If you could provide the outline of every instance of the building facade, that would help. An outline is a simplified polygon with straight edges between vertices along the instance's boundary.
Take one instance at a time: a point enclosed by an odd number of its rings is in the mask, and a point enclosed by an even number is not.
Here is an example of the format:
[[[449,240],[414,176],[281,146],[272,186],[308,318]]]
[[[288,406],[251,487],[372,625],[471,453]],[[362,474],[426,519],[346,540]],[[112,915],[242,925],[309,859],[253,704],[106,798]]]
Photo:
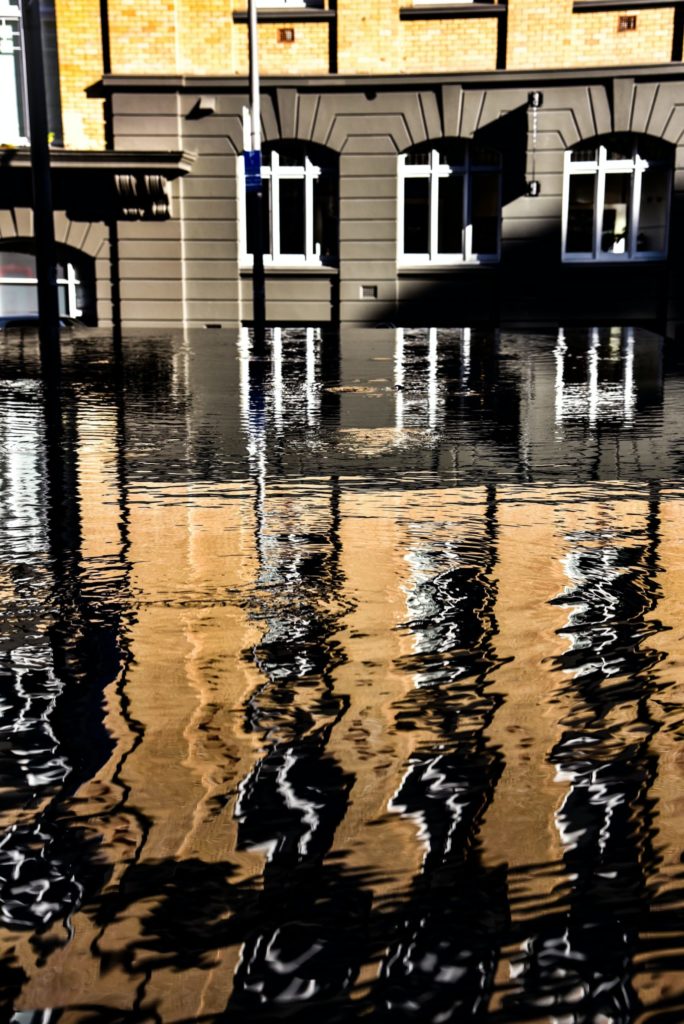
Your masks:
[[[508,323],[536,325],[586,318],[599,322],[648,323],[675,335],[684,312],[680,291],[684,147],[683,1],[668,0],[258,0],[266,215],[264,229],[267,319],[275,323]],[[247,207],[242,153],[249,128],[246,0],[47,0],[42,4],[61,300],[64,313],[104,327],[227,326],[250,321],[254,235]],[[19,0],[0,0],[0,181],[0,317],[17,315],[34,301],[34,270],[21,19]]]

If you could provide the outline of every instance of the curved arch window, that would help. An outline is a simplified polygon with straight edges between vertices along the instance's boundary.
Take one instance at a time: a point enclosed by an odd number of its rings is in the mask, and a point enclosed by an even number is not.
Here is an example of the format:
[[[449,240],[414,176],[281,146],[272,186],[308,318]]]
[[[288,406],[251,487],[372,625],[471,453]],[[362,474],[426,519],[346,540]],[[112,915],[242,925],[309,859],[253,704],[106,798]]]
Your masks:
[[[565,152],[563,223],[563,260],[568,261],[608,261],[661,260],[667,256],[672,164],[667,148],[656,140],[614,137],[589,147],[578,148]]]
[[[263,239],[264,264],[269,265],[296,266],[318,266],[335,264],[337,254],[337,165],[333,154],[321,148],[294,143],[283,143],[264,150],[262,169],[264,200]],[[241,263],[251,265],[255,248],[255,234],[254,217],[245,191],[244,176],[244,157],[239,157],[241,208]]]
[[[35,256],[29,252],[13,251],[0,249],[0,318],[25,317],[37,316],[38,308],[36,266]],[[84,287],[74,263],[64,260],[57,264],[57,283],[60,315],[76,319],[82,317],[86,303]]]
[[[398,261],[406,265],[495,262],[499,258],[501,157],[496,151],[461,140],[453,140],[417,147],[399,156]]]

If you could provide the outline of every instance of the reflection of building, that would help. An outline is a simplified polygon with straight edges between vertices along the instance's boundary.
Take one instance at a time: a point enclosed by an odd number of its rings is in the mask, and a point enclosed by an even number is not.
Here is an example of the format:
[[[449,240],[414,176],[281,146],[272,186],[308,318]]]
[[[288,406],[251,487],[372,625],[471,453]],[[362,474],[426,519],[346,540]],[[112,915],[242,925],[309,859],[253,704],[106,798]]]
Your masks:
[[[583,301],[583,314],[673,324],[683,317],[677,296],[681,130],[679,112],[683,100],[681,0],[626,0],[616,9],[614,0],[438,0],[268,0],[259,3],[266,215],[264,233],[268,317],[274,322],[424,322],[423,307],[428,300],[434,322],[548,322]],[[245,0],[172,0],[170,9],[156,0],[89,2],[76,8],[66,0],[49,0],[41,5],[50,107],[57,238],[85,295],[73,308],[98,323],[228,325],[250,319],[253,229],[247,218],[243,161],[247,99],[247,34]],[[1,166],[0,246],[10,252],[26,250],[31,234],[20,9],[16,0],[0,0]],[[0,316],[11,284],[0,279]]]

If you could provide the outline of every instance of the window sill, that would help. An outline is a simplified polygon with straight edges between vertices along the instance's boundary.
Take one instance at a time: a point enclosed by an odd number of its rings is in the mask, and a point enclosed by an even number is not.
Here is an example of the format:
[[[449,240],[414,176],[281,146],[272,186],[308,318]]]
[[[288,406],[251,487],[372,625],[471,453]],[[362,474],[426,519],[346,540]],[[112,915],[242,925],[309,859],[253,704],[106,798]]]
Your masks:
[[[483,270],[496,268],[499,264],[499,258],[485,261],[466,261],[450,264],[423,264],[410,266],[406,265],[398,265],[397,270],[398,276],[427,276],[450,275],[456,272],[471,270]]]
[[[334,277],[338,276],[339,271],[337,267],[327,266],[308,266],[304,264],[286,266],[282,265],[264,266],[264,273],[266,277],[289,276],[289,277],[301,275],[309,277],[313,276],[330,277]],[[239,271],[241,277],[251,277],[253,273],[253,267],[249,266],[240,266]]]
[[[278,8],[274,7],[270,9],[260,8],[257,13],[258,21],[262,23],[284,22],[289,23],[310,21],[314,22],[329,21],[335,21],[337,11],[320,9]],[[248,23],[248,10],[233,11],[233,22],[238,23]]]
[[[637,264],[667,262],[667,255],[658,253],[659,254],[639,254],[632,257],[628,256],[617,255],[610,257],[597,258],[580,256],[576,257],[561,256],[561,260],[564,266],[583,266],[604,267],[627,266]]]
[[[411,7],[400,8],[400,20],[434,19],[441,18],[494,17],[500,17],[506,14],[506,5],[502,3],[490,3],[475,2],[471,3],[456,3],[452,6],[442,5]]]
[[[684,0],[574,0],[573,7],[573,13],[590,12],[597,12],[609,10],[622,10],[643,8],[672,7],[681,4]]]

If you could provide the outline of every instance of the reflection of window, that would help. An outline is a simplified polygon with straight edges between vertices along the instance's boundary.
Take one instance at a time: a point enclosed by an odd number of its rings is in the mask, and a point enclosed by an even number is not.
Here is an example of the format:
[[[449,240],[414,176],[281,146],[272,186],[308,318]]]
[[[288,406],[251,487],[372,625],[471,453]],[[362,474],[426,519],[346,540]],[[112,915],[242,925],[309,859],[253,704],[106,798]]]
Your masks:
[[[281,144],[264,152],[262,172],[264,197],[263,246],[265,265],[329,265],[335,262],[337,250],[337,171],[333,154],[319,148],[291,142]],[[251,263],[255,246],[254,219],[244,187],[244,164],[240,157],[242,223],[247,228],[241,232],[242,262]]]
[[[37,315],[38,308],[37,291],[36,264],[35,257],[29,253],[0,250],[0,318]],[[81,284],[73,264],[69,262],[62,262],[57,265],[59,308],[61,316],[76,318],[81,317],[83,300]]]
[[[671,169],[664,148],[654,140],[616,139],[588,149],[576,149],[565,153],[564,191],[563,256],[566,261],[607,260],[646,260],[661,259],[666,257],[671,183]]]
[[[18,0],[0,0],[0,144],[18,144],[26,141],[24,76],[24,70],[19,7]]]
[[[579,338],[566,339],[563,329],[559,330],[557,345],[554,351],[556,364],[555,401],[556,426],[586,420],[590,423],[614,421],[625,423],[631,422],[636,398],[636,389],[634,371],[634,333],[632,328],[616,327],[601,331],[592,327],[586,340]]]
[[[399,262],[410,265],[430,263],[453,264],[466,261],[483,262],[498,260],[499,251],[500,189],[500,158],[497,152],[460,140],[450,140],[416,147],[399,157],[399,197],[398,220]]]

